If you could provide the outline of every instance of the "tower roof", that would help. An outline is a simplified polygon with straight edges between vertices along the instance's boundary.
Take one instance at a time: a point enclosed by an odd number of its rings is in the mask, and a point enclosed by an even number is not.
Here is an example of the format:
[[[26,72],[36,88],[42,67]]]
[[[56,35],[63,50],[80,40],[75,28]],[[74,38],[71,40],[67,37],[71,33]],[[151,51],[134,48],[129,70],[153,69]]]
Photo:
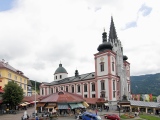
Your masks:
[[[61,66],[63,65],[60,63],[58,68],[56,70],[54,74],[63,73],[67,73],[68,74],[65,68]]]
[[[118,38],[117,35],[116,30],[114,24],[113,17],[111,15],[111,21],[109,35],[109,42],[110,40],[113,44],[113,40],[115,42],[114,40]]]
[[[102,34],[102,44],[99,45],[97,49],[99,52],[100,52],[107,49],[112,50],[113,47],[110,42],[107,41],[107,34],[104,29],[104,32]]]

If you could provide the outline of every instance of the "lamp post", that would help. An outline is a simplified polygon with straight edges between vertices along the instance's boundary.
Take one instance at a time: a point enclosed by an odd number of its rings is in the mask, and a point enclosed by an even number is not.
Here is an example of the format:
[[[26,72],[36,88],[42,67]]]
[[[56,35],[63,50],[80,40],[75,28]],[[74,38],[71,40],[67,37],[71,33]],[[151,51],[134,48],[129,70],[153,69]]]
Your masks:
[[[120,106],[118,106],[119,110],[119,118],[120,116]]]
[[[35,81],[35,116],[37,112],[36,109],[36,79]]]

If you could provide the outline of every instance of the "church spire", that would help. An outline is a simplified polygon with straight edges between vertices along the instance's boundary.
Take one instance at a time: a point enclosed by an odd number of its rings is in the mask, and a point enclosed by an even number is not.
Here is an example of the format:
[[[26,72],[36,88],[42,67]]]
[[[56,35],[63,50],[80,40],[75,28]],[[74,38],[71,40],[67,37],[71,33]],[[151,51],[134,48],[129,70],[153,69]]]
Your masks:
[[[111,15],[111,21],[109,35],[109,42],[113,42],[111,43],[115,42],[115,41],[117,38],[116,30],[114,25],[113,18]]]

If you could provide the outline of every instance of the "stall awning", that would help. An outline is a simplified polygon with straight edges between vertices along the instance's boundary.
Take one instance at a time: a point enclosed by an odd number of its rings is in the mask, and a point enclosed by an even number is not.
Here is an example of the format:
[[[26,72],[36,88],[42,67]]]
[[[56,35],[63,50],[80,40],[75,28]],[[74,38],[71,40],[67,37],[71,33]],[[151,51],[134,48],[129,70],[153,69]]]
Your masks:
[[[88,107],[89,107],[88,103],[87,102],[83,102],[83,106]]]
[[[27,104],[23,103],[19,104],[22,106],[27,106]]]
[[[69,104],[71,108],[72,109],[79,108],[78,104],[72,104],[74,103],[70,104]]]
[[[31,102],[30,103],[30,104],[34,104],[36,102],[37,103],[39,101],[33,101]]]
[[[39,103],[38,102],[37,107],[45,107],[43,106],[47,103]]]
[[[104,103],[105,106],[109,106],[109,104],[108,103]]]
[[[84,107],[82,103],[77,103],[77,104],[80,108],[84,108],[85,106]]]
[[[68,105],[66,104],[58,104],[58,109],[68,109]]]
[[[23,103],[29,105],[30,103],[29,102],[25,102]]]
[[[56,106],[49,105],[44,108],[54,108]]]
[[[49,104],[45,107],[48,108],[54,108],[56,105],[56,103],[47,103]]]

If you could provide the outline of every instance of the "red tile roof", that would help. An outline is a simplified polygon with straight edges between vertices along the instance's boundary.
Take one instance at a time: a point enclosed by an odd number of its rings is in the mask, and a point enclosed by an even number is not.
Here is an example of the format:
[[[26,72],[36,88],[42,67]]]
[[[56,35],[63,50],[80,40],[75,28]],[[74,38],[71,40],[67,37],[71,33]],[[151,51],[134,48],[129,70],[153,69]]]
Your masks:
[[[51,94],[42,98],[39,99],[41,99],[40,102],[50,102],[63,103],[67,103],[65,102],[69,103],[72,103],[81,102],[85,101],[81,95],[76,94],[62,91],[60,92]]]
[[[84,98],[87,103],[92,104],[101,103],[105,103],[106,102],[104,98]]]
[[[33,96],[25,96],[22,101],[25,102],[30,102],[35,101],[35,95],[31,95]],[[40,95],[36,95],[36,101],[40,101],[40,99],[38,99],[42,96]]]

